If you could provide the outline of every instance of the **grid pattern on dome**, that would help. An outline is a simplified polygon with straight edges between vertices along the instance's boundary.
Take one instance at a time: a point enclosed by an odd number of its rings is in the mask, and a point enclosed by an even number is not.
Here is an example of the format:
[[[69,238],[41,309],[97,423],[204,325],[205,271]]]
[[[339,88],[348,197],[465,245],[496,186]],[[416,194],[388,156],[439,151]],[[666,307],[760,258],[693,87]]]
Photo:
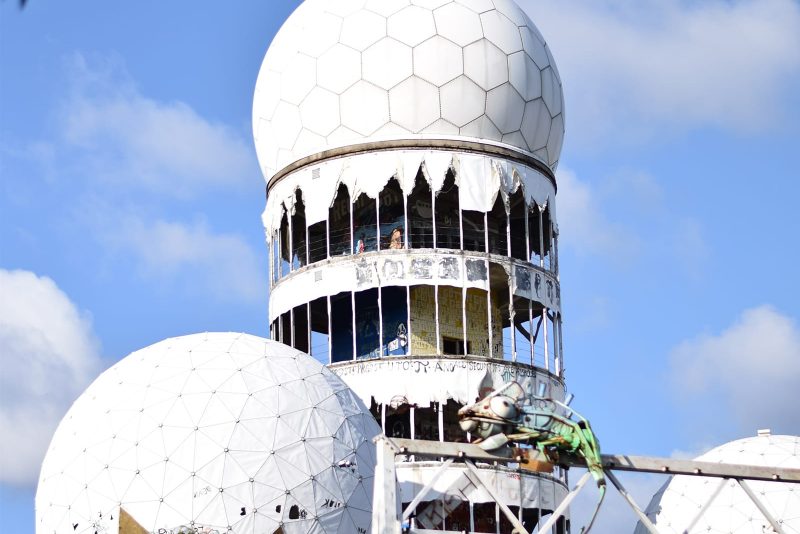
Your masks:
[[[557,165],[564,134],[563,96],[560,78],[548,46],[530,18],[511,0],[350,0],[344,1],[308,0],[300,6],[281,29],[267,52],[256,86],[253,110],[254,137],[263,172],[268,179],[278,170],[298,159],[327,149],[366,141],[435,137],[462,137],[505,144],[530,153],[552,168]]]
[[[200,334],[167,340],[134,353],[103,373],[74,404],[59,426],[44,462],[36,499],[37,533],[79,533],[116,532],[120,505],[148,531],[170,533],[185,530],[202,532],[271,533],[282,527],[284,534],[305,532],[352,533],[369,529],[375,457],[371,439],[380,430],[361,402],[340,379],[310,357],[285,345],[244,334]]]
[[[648,516],[664,534],[760,534],[774,531],[762,514],[735,481],[702,477],[674,476],[656,493],[646,510]],[[800,437],[775,435],[742,439],[720,446],[697,458],[702,461],[793,468],[800,468]],[[781,522],[783,532],[800,534],[800,488],[796,484],[772,482],[747,481],[748,485],[772,515]],[[690,524],[721,483],[725,485],[711,505],[689,529]],[[646,528],[639,523],[634,534],[647,534]]]

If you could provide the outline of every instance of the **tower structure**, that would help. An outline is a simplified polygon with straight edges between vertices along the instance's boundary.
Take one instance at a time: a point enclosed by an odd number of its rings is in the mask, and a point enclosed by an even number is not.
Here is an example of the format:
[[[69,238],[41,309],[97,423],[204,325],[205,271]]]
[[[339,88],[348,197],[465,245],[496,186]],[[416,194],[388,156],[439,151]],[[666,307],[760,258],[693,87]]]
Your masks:
[[[267,184],[267,205],[263,217],[270,257],[270,336],[327,362],[364,401],[388,436],[449,441],[470,439],[458,428],[457,409],[513,379],[532,392],[545,386],[556,400],[565,396],[554,176],[564,135],[563,95],[559,75],[549,48],[531,20],[512,0],[305,0],[284,24],[267,52],[255,88],[253,124],[257,153]],[[493,498],[471,485],[454,463],[417,508],[414,520],[419,528],[484,532],[511,532]],[[495,481],[500,497],[530,528],[557,507],[567,493],[566,476],[559,471],[543,473],[485,465],[483,474]],[[432,479],[440,464],[406,458],[397,468],[403,502]],[[568,520],[559,521],[557,532],[568,532]]]

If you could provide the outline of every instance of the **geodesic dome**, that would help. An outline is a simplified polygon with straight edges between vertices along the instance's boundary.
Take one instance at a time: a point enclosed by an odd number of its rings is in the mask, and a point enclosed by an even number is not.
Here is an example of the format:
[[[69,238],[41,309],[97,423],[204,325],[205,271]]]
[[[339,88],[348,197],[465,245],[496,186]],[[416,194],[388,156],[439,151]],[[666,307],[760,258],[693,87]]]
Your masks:
[[[262,170],[268,180],[280,169],[304,157],[333,148],[375,141],[427,139],[463,139],[506,146],[523,151],[554,169],[559,159],[564,133],[563,94],[557,67],[543,37],[525,13],[511,0],[305,0],[289,18],[274,39],[264,59],[256,86],[253,107],[254,138]]]
[[[654,496],[646,510],[646,514],[663,534],[760,534],[774,532],[768,521],[746,494],[735,481],[693,476],[675,476],[670,478]],[[764,433],[759,436],[737,440],[718,447],[696,458],[700,461],[793,468],[800,468],[800,437]],[[800,534],[800,488],[797,484],[774,482],[745,481],[774,518],[779,521],[784,532]],[[703,507],[721,484],[725,485],[705,512],[701,513]],[[638,523],[634,534],[648,534],[647,528]]]
[[[76,401],[58,427],[43,464],[36,499],[36,530],[38,534],[67,533],[117,533],[121,507],[148,532],[322,533],[352,533],[369,530],[375,453],[371,438],[380,433],[377,424],[361,402],[338,377],[309,356],[283,344],[244,334],[210,333],[168,339],[129,355],[104,373]]]

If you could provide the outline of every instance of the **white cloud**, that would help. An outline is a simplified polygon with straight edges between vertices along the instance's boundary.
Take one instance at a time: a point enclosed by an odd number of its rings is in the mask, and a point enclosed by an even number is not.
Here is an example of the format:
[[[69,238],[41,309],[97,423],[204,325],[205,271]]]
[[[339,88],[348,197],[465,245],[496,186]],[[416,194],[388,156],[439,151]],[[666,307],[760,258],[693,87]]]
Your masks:
[[[236,234],[216,233],[203,221],[187,223],[158,220],[151,221],[135,216],[125,216],[112,231],[98,229],[102,234],[102,238],[114,247],[121,247],[132,254],[145,275],[192,287],[195,294],[205,291],[224,299],[253,302],[264,301],[267,284],[266,275],[257,255],[243,238]]]
[[[710,126],[748,133],[756,133],[780,124],[787,100],[796,97],[800,71],[800,5],[794,0],[711,0],[700,2],[683,0],[606,0],[589,2],[578,0],[520,0],[520,4],[543,31],[552,49],[564,81],[567,103],[568,128],[582,144],[607,146],[621,140],[628,142],[659,135],[670,129],[679,131]]]
[[[78,166],[85,172],[87,164],[91,166],[91,176],[96,180],[110,181],[114,185],[182,196],[189,196],[205,189],[238,189],[260,176],[250,143],[223,124],[209,121],[183,102],[160,102],[142,95],[123,68],[108,59],[90,64],[82,55],[76,55],[70,64],[72,89],[62,108],[63,134],[67,143],[80,150],[83,157]]]
[[[590,184],[581,180],[570,170],[563,168],[558,171],[557,181],[559,185],[557,205],[557,215],[559,227],[560,242],[578,254],[597,254],[604,255],[611,259],[618,259],[629,256],[638,246],[637,238],[623,226],[609,220],[602,198]]]
[[[0,270],[0,363],[2,370],[0,377],[0,433],[3,437],[0,447],[0,482],[28,486],[35,484],[43,456],[58,422],[74,399],[97,374],[101,364],[97,343],[92,332],[90,321],[52,280],[26,271]]]
[[[800,426],[800,413],[797,409],[800,378],[800,328],[794,319],[781,313],[770,306],[762,306],[745,310],[733,324],[718,334],[703,334],[679,344],[671,353],[673,379],[682,399],[707,408],[701,410],[693,409],[693,413],[713,415],[739,424],[741,431],[749,434],[759,428],[771,428],[775,431],[794,433]]]

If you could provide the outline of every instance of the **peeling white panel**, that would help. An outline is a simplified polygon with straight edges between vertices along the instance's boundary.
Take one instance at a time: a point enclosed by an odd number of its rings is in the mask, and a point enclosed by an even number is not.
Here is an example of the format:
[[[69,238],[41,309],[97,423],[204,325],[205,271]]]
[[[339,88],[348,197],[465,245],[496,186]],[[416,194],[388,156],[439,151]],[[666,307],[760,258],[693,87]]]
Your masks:
[[[484,212],[491,211],[498,193],[511,194],[522,186],[528,206],[535,204],[542,209],[549,206],[552,219],[556,225],[555,206],[555,188],[550,180],[540,172],[524,165],[478,154],[443,151],[398,150],[377,152],[332,159],[297,171],[281,179],[270,190],[263,218],[266,234],[270,236],[279,229],[283,209],[290,210],[297,190],[301,190],[306,208],[306,220],[308,225],[327,220],[328,210],[333,203],[340,182],[346,184],[353,200],[363,193],[375,199],[391,178],[396,178],[407,197],[412,191],[418,171],[422,168],[434,193],[440,191],[449,168],[453,168],[459,189],[460,209]]]
[[[356,256],[347,255],[332,259],[318,267],[294,273],[272,289],[269,301],[269,318],[271,323],[280,315],[299,305],[327,296],[331,296],[344,292],[355,292],[378,287],[419,285],[418,284],[474,288],[489,291],[488,270],[485,259],[479,255],[436,253],[413,250],[385,251],[378,253],[367,253]]]
[[[335,364],[329,368],[345,381],[355,394],[366,404],[374,398],[376,402],[386,404],[403,399],[408,403],[424,407],[434,402],[446,403],[448,399],[464,404],[473,403],[476,399],[510,381],[516,381],[527,391],[534,393],[539,382],[547,384],[550,395],[557,399],[563,399],[566,393],[563,384],[544,371],[501,360],[438,358],[390,357]]]

